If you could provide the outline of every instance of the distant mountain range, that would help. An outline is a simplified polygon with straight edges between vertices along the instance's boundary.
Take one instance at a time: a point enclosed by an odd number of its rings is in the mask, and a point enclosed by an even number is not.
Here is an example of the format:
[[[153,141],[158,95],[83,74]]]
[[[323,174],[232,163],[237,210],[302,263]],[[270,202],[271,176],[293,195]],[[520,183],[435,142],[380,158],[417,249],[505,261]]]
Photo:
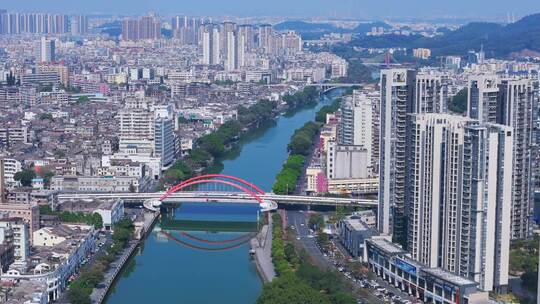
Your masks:
[[[351,42],[352,46],[373,47],[385,47],[430,48],[434,56],[447,55],[463,55],[469,50],[473,49],[478,50],[483,46],[488,57],[510,57],[522,55],[535,55],[540,56],[540,14],[534,14],[525,17],[514,23],[506,25],[495,23],[484,23],[476,22],[470,23],[454,31],[449,31],[440,36],[429,38],[418,35],[404,36],[399,35],[367,36],[358,37]]]

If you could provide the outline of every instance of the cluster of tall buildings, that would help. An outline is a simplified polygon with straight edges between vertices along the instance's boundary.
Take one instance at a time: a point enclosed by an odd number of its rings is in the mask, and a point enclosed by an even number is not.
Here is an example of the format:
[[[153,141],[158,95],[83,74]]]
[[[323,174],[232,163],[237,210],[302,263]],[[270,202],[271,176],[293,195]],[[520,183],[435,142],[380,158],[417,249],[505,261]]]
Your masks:
[[[532,114],[538,102],[538,78],[526,76],[501,76],[494,74],[470,76],[468,83],[468,100],[466,117],[447,113],[448,93],[447,77],[443,74],[425,73],[404,69],[388,69],[381,72],[379,195],[378,225],[381,232],[390,235],[408,251],[414,259],[429,267],[437,267],[478,282],[484,291],[504,291],[508,283],[508,269],[510,240],[529,237],[530,230],[531,202],[531,152],[533,121]]]
[[[298,52],[302,50],[302,40],[300,36],[294,32],[290,32],[280,33],[274,32],[270,25],[261,25],[258,28],[252,25],[238,25],[232,22],[225,22],[221,24],[210,23],[202,25],[202,32],[201,41],[203,52],[203,58],[202,63],[208,65],[223,64],[226,70],[234,70],[244,66],[245,57],[247,53],[257,52],[268,55],[279,55],[291,52]]]
[[[161,22],[153,16],[144,16],[137,19],[127,19],[123,20],[122,25],[122,39],[125,40],[135,41],[142,40],[148,40],[159,39],[161,36]]]
[[[203,25],[202,32],[202,44],[203,54],[202,63],[208,65],[215,65],[223,63],[225,70],[235,70],[244,66],[245,52],[252,50],[254,40],[253,31],[245,30],[246,26],[242,27],[243,31],[234,23],[230,22],[226,22],[220,25],[210,23]]]
[[[201,64],[210,65],[222,65],[228,71],[236,70],[245,65],[247,53],[256,53],[266,55],[279,55],[291,52],[297,52],[302,50],[302,38],[294,32],[275,32],[269,24],[257,26],[249,24],[240,25],[233,22],[226,21],[221,23],[216,23],[209,20],[193,18],[182,16],[176,16],[171,19],[172,36],[183,44],[200,46],[202,50]],[[127,19],[123,21],[122,32],[122,39],[134,41],[149,39],[159,39],[161,35],[161,24],[154,16],[147,16],[139,19]]]
[[[88,23],[87,16],[83,15],[70,16],[63,14],[33,13],[11,13],[4,10],[0,10],[0,34],[22,34],[26,33],[43,34],[63,34],[70,33],[78,35],[88,33]]]

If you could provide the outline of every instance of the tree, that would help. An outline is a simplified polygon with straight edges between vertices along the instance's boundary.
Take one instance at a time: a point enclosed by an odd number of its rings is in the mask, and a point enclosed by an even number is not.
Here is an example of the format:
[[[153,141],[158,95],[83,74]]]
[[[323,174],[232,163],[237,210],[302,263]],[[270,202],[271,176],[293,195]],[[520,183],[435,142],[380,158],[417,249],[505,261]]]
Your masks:
[[[40,120],[47,120],[52,121],[54,120],[52,114],[50,113],[43,113],[39,116]]]
[[[90,101],[90,98],[87,96],[81,96],[77,99],[76,104],[82,104]]]
[[[135,193],[137,189],[136,188],[134,184],[132,182],[129,186],[129,192],[131,193]]]
[[[308,224],[314,230],[320,230],[324,228],[325,222],[323,216],[320,214],[314,214],[310,216]]]
[[[536,292],[537,291],[538,283],[538,272],[529,270],[521,275],[522,285],[528,290],[532,292]]]
[[[14,176],[14,178],[15,180],[20,182],[22,186],[28,187],[32,185],[32,178],[33,180],[36,176],[34,170],[30,169],[24,169],[23,171],[17,172]]]
[[[218,157],[222,155],[223,154],[225,150],[223,138],[218,135],[214,133],[201,137],[199,140],[199,147],[203,150],[207,152],[214,157]]]
[[[93,213],[91,216],[91,221],[95,229],[102,229],[103,227],[103,221],[102,216],[98,213]]]
[[[301,128],[295,131],[288,146],[288,149],[291,154],[298,154],[306,156],[309,154],[313,145],[313,139],[318,132],[320,127],[320,124],[313,122],[308,122]]]
[[[452,112],[461,114],[466,112],[467,110],[468,88],[463,88],[465,89],[460,90],[451,100],[448,105],[448,109]]]
[[[179,116],[178,120],[179,124],[185,124],[189,123],[189,120],[183,117],[184,116]]]
[[[257,304],[304,304],[308,303],[313,304],[329,304],[330,302],[328,298],[299,279],[293,274],[288,275],[276,278],[271,283],[264,285],[263,290],[257,301]]]
[[[44,187],[46,188],[50,188],[51,179],[55,174],[54,172],[47,170],[40,173],[43,178],[44,182]]]
[[[316,116],[315,121],[321,123],[326,123],[326,119],[327,115],[336,112],[339,108],[339,106],[341,99],[338,98],[332,105],[323,106],[316,114]]]
[[[91,300],[88,294],[81,288],[79,288],[73,287],[72,283],[68,292],[68,298],[70,302],[70,303],[85,304],[91,304]]]
[[[331,300],[333,304],[356,304],[357,302],[356,298],[352,296],[353,295],[345,292],[337,292],[337,293],[333,295]]]

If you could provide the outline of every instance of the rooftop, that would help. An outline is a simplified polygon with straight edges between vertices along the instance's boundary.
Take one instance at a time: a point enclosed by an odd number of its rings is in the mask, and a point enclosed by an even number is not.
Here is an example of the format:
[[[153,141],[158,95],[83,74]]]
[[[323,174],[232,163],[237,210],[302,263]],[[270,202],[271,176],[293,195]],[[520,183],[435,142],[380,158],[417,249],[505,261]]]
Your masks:
[[[473,285],[475,286],[479,284],[475,282],[466,278],[458,276],[439,268],[428,268],[426,269],[422,269],[423,272],[453,284],[460,286],[469,286]]]
[[[357,218],[348,218],[343,220],[346,224],[346,225],[350,226],[353,230],[358,231],[368,230],[369,229],[365,223],[361,220]]]
[[[406,251],[402,248],[399,246],[385,239],[375,238],[376,239],[371,239],[367,241],[370,242],[375,246],[386,252],[390,254],[395,254],[406,253]]]

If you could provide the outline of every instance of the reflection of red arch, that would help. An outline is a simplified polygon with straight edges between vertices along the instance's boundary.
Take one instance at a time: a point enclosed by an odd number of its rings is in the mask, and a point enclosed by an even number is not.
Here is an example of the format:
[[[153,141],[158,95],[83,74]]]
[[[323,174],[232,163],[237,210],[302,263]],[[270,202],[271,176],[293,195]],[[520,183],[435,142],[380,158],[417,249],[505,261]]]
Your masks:
[[[175,237],[170,233],[165,231],[161,231],[161,233],[167,237],[167,238],[187,247],[198,250],[205,251],[209,251],[214,252],[231,250],[239,247],[250,241],[250,238],[248,238],[237,244],[235,244],[230,246],[218,248],[207,248],[194,245],[190,244],[179,239]]]
[[[189,234],[185,232],[181,232],[182,235],[190,239],[200,242],[210,244],[225,244],[234,243],[241,240],[245,240],[247,238],[251,239],[256,234],[251,233],[242,235],[239,237],[228,240],[219,240],[221,241],[215,240],[209,240],[200,238]]]
[[[175,186],[168,190],[165,194],[161,196],[159,200],[162,201],[166,199],[174,193],[192,185],[213,183],[229,185],[249,195],[259,202],[259,204],[264,204],[264,202],[260,196],[256,193],[250,190],[235,183],[229,181],[218,179],[204,179],[204,176],[201,177],[190,179],[183,182]]]
[[[259,194],[265,194],[265,191],[264,191],[257,186],[244,180],[240,178],[228,175],[220,174],[207,174],[205,175],[197,176],[184,181],[174,186],[170,189],[169,188],[168,192],[172,191],[173,193],[179,190],[185,184],[190,183],[193,181],[210,179],[219,178],[223,179],[237,182],[249,187]]]

